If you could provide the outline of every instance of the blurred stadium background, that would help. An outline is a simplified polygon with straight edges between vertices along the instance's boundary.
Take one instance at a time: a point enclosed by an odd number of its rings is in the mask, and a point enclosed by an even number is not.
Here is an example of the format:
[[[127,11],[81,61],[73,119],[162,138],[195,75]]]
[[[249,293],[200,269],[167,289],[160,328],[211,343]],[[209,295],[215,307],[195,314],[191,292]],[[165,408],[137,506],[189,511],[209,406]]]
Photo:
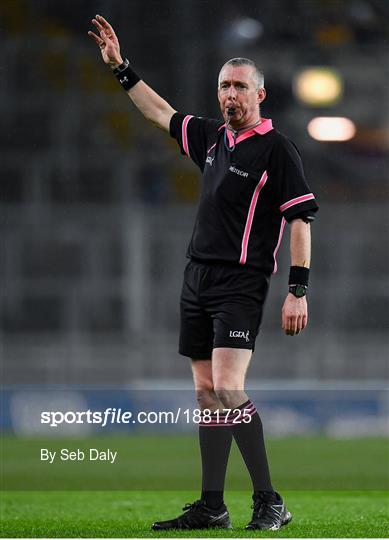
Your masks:
[[[313,227],[313,251],[309,328],[295,340],[281,334],[280,315],[289,267],[287,234],[279,258],[279,272],[273,279],[262,330],[249,374],[250,384],[288,402],[293,413],[294,397],[308,392],[311,400],[324,399],[332,403],[333,418],[340,422],[333,434],[380,435],[388,432],[388,101],[388,3],[382,0],[246,0],[234,1],[187,0],[101,1],[93,0],[5,0],[1,2],[2,53],[0,86],[1,128],[1,225],[2,247],[1,357],[5,402],[3,426],[16,428],[15,401],[31,407],[31,394],[20,394],[20,386],[66,386],[126,387],[146,381],[149,388],[180,388],[190,383],[189,362],[177,354],[178,303],[187,242],[190,238],[199,190],[199,175],[194,165],[180,155],[175,141],[144,122],[101,60],[99,51],[87,35],[91,17],[100,12],[113,24],[125,53],[146,81],[180,111],[205,116],[219,116],[216,91],[218,69],[230,57],[247,56],[263,67],[268,95],[261,113],[297,143],[302,153],[308,178],[322,208]],[[341,123],[338,141],[326,141],[325,129],[307,132],[310,121],[318,117],[342,117],[353,122],[348,132]],[[292,413],[287,416],[283,403],[279,420],[298,432],[302,426]],[[333,389],[343,398],[350,394],[351,408],[334,399]]]

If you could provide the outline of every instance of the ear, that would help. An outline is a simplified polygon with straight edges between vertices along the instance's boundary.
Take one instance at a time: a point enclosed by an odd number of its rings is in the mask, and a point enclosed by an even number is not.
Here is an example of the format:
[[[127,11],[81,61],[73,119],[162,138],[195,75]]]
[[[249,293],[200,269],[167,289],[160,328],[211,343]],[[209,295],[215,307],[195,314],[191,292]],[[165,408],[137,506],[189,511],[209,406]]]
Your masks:
[[[258,103],[260,103],[264,101],[266,97],[266,92],[265,88],[260,88],[258,91]]]

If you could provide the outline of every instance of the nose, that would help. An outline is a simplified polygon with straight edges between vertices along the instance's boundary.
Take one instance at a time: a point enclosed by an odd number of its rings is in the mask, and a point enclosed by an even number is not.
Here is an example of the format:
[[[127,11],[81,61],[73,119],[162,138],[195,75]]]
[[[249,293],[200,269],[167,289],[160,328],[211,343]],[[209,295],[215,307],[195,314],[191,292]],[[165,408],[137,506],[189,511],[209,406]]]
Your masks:
[[[228,93],[228,98],[235,102],[237,94],[235,87],[232,84],[229,88]]]

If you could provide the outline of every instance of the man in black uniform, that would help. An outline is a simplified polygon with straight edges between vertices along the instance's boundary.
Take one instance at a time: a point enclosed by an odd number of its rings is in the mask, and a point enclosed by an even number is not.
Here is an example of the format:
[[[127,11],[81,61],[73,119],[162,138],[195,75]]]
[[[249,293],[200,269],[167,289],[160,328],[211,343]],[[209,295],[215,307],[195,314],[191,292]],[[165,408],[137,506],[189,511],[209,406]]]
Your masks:
[[[194,382],[198,401],[203,414],[199,429],[202,464],[202,492],[200,500],[184,507],[184,513],[177,518],[152,524],[154,530],[209,528],[231,528],[229,514],[223,500],[224,482],[232,438],[236,441],[253,482],[253,514],[247,529],[277,530],[292,519],[280,495],[272,487],[267,460],[261,421],[257,411],[244,390],[245,376],[254,348],[271,275],[277,270],[276,257],[286,221],[291,225],[291,266],[288,292],[282,311],[282,327],[287,335],[296,335],[306,327],[308,317],[306,297],[310,260],[310,224],[318,207],[305,179],[300,157],[294,144],[273,128],[271,120],[260,117],[260,104],[266,97],[262,73],[251,60],[239,58],[229,60],[219,72],[218,95],[223,121],[207,119],[178,113],[134,72],[128,61],[122,59],[118,40],[110,24],[98,14],[92,21],[98,33],[88,32],[92,39],[99,45],[104,62],[109,65],[133,102],[146,118],[176,139],[182,152],[199,165],[203,178],[202,191],[195,226],[188,250],[189,263],[185,270],[181,301],[180,353],[191,358]]]

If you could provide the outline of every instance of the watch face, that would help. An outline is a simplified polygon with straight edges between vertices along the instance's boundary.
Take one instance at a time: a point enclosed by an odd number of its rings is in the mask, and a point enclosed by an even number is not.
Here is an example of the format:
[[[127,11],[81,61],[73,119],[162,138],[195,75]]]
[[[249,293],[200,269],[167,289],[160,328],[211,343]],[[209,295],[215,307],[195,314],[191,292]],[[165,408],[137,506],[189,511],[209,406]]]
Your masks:
[[[294,285],[289,288],[289,292],[290,292],[295,296],[298,298],[300,298],[306,295],[307,289],[308,288],[303,285]]]
[[[296,297],[302,297],[306,295],[306,287],[301,285],[296,285],[295,289],[295,293]]]

